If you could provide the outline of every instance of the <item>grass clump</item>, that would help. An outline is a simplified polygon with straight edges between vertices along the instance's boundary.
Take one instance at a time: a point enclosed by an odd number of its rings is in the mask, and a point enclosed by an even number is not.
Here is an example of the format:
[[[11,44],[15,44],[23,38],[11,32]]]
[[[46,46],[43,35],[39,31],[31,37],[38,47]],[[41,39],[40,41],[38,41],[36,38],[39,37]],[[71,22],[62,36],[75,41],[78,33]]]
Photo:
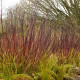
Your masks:
[[[13,80],[32,80],[34,79],[29,76],[30,75],[24,74],[18,74],[13,76]]]

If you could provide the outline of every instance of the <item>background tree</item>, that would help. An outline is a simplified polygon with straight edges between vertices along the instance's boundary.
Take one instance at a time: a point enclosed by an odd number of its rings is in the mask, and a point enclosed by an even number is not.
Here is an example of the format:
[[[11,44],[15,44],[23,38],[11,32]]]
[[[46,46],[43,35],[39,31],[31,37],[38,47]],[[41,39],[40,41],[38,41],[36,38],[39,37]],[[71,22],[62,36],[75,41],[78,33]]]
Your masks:
[[[79,26],[80,24],[80,14],[79,16],[80,12],[80,0],[29,0],[28,1],[31,1],[29,2],[33,5],[36,5],[37,11],[38,11],[40,15],[38,15],[42,17],[42,16],[46,17],[44,16],[48,14],[49,18],[48,16],[48,19],[58,24],[60,28],[61,27],[64,28],[64,27],[68,28],[67,27],[71,29],[77,29],[79,32],[80,28]],[[25,1],[27,2],[27,0],[26,0]]]

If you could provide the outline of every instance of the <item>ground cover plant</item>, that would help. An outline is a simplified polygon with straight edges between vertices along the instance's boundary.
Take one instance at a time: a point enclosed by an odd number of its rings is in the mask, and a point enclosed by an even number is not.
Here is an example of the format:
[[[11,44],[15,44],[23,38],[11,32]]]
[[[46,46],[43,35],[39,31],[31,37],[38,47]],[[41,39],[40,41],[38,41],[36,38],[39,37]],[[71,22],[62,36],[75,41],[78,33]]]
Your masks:
[[[4,19],[2,19],[2,14],[1,17],[1,29],[2,27],[0,34],[0,79],[5,80],[77,80],[77,79],[80,74],[80,34],[78,30],[77,32],[77,25],[79,28],[79,23],[78,26],[76,22],[76,24],[70,23],[66,24],[66,20],[67,21],[69,22],[70,20],[71,19],[65,20],[65,23],[63,24],[56,23],[56,21],[57,17],[53,22],[52,20],[47,18],[48,14],[46,12],[46,15],[44,17],[40,16],[39,15],[36,11],[32,11],[31,13],[26,13],[26,11],[22,5],[19,5],[14,8],[16,9],[11,9],[9,10],[6,18]],[[63,0],[61,1],[66,5]],[[60,28],[58,28],[59,26],[60,24]],[[59,22],[58,19],[57,21]],[[74,27],[76,28],[71,28]],[[72,4],[74,4],[73,2]]]

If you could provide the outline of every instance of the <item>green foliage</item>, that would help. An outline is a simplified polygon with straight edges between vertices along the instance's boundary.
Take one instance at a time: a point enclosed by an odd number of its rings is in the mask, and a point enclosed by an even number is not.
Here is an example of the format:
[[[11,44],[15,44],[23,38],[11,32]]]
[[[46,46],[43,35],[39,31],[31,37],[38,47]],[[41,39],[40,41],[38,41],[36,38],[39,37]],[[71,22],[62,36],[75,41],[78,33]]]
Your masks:
[[[36,76],[34,78],[38,80],[40,78],[42,80],[55,80],[55,76],[57,80],[58,80],[58,78],[56,74],[52,71],[53,66],[57,64],[57,58],[55,56],[54,58],[52,54],[49,59],[48,56],[45,54],[41,61],[40,60],[39,71],[40,72],[36,73]]]
[[[2,65],[1,69],[2,67],[2,75],[5,80],[11,79],[11,77],[14,73],[15,75],[16,68],[15,68],[13,60],[15,60],[11,57],[13,56],[10,56],[5,53],[3,55],[3,59],[2,57],[3,60],[1,64]]]
[[[60,60],[59,62],[59,57],[54,54],[52,54],[49,56],[46,54],[44,55],[40,61],[40,62],[37,66],[36,71],[32,70],[32,69],[27,72],[23,71],[25,70],[24,62],[23,58],[20,64],[17,64],[15,61],[16,57],[14,58],[13,59],[10,55],[9,58],[7,54],[6,55],[4,54],[3,68],[1,69],[3,69],[3,73],[0,74],[1,79],[4,78],[2,79],[9,80],[7,79],[16,80],[20,79],[23,80],[28,80],[26,79],[31,80],[63,80],[64,78],[68,79],[68,78],[72,80],[74,80],[71,76],[77,75],[78,73],[76,72],[79,72],[79,68],[78,68],[74,65],[73,66],[71,61],[69,62],[67,64],[67,59],[66,62],[60,63],[59,64]],[[77,64],[77,61],[76,61],[79,57],[78,55],[75,60],[75,57],[73,63],[74,64]],[[70,56],[69,61],[70,59],[72,60],[73,57]],[[31,66],[28,66],[28,70],[30,67]],[[26,75],[29,74],[30,74],[30,76]],[[23,65],[21,68],[21,64]],[[24,72],[27,74],[23,74]],[[24,70],[21,69],[24,68]],[[78,63],[80,62],[79,60]],[[21,72],[22,74],[20,74]],[[32,72],[29,72],[30,71]],[[30,77],[31,76],[33,77]]]
[[[13,80],[32,80],[34,79],[29,76],[30,75],[24,74],[16,74],[18,75],[14,75],[12,76]]]
[[[39,72],[35,74],[34,78],[37,80],[40,80],[38,79],[43,80],[63,80],[64,79],[66,75],[70,75],[73,74],[73,70],[77,68],[74,68],[74,66],[70,64],[64,64],[58,65],[58,60],[57,56],[53,55],[55,56],[51,55],[52,56],[48,57],[45,55],[42,59],[41,61],[38,69],[39,69]]]
[[[80,66],[80,53],[76,56],[77,57],[73,59],[75,59],[75,62],[79,68]]]

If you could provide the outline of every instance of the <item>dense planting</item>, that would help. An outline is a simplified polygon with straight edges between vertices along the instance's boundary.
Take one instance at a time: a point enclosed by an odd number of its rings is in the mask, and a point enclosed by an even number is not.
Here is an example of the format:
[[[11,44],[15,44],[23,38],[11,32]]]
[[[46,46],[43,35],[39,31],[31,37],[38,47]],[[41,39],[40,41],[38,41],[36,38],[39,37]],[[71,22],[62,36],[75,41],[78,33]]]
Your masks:
[[[7,17],[4,19],[3,20],[1,16],[2,25],[1,23],[2,30],[1,28],[2,32],[0,34],[0,79],[7,80],[76,80],[80,74],[80,34],[78,30],[77,32],[77,26],[79,27],[79,25],[74,25],[76,24],[70,23],[66,24],[66,22],[61,25],[61,23],[56,23],[56,19],[53,21],[47,18],[48,14],[43,18],[39,16],[38,15],[36,12],[32,12],[32,14],[31,15],[26,13],[23,9],[23,7],[19,7],[19,6],[17,7],[11,11],[9,11]],[[19,12],[21,9],[21,13]],[[69,19],[68,21],[70,21]],[[60,24],[60,28],[59,26]],[[29,16],[26,16],[27,15]]]

